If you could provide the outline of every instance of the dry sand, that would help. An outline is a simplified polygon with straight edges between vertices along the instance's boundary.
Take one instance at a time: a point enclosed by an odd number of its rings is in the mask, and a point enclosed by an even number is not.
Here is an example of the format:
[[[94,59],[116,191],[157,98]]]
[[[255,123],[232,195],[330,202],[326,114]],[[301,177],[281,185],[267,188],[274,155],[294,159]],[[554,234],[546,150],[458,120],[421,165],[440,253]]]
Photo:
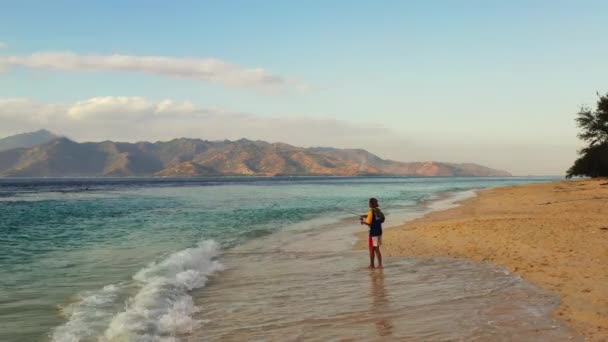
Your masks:
[[[560,294],[562,303],[553,313],[591,341],[608,341],[608,179],[566,181],[480,190],[477,197],[464,201],[460,207],[444,211],[435,212],[400,227],[385,230],[383,241],[383,256],[416,256],[420,257],[445,256],[493,262],[502,265],[532,283]],[[357,248],[365,248],[366,239],[360,239]]]

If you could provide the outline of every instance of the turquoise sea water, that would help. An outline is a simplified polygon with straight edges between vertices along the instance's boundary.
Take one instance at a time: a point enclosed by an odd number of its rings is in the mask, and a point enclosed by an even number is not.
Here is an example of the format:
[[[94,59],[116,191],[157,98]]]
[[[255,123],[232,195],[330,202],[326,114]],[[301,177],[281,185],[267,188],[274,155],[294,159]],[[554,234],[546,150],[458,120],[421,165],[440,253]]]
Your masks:
[[[205,310],[192,299],[193,291],[204,291],[209,278],[222,273],[224,266],[222,254],[248,242],[268,238],[294,225],[307,225],[313,230],[322,223],[336,222],[350,215],[336,209],[341,208],[364,213],[368,197],[377,197],[388,218],[418,210],[421,202],[435,199],[446,193],[491,187],[554,180],[546,178],[301,178],[144,179],[0,179],[0,341],[71,341],[124,340],[172,340],[200,325],[196,318]]]

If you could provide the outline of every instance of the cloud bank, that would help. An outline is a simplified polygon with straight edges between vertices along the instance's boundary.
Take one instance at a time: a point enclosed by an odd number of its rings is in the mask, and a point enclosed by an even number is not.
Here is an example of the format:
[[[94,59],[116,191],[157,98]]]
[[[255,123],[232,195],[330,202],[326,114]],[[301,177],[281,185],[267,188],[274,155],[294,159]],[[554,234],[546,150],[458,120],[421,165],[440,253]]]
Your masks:
[[[288,88],[300,90],[308,89],[308,85],[273,74],[261,68],[248,68],[218,59],[210,58],[182,58],[162,56],[141,56],[114,54],[110,55],[86,55],[69,52],[39,52],[28,55],[0,55],[0,70],[18,67],[49,69],[70,71],[132,72],[218,83],[236,87],[251,87],[263,89],[271,89]]]
[[[109,139],[119,141],[143,141],[168,140],[180,137],[198,138],[211,140],[236,139],[245,138],[288,143],[301,146],[362,147],[368,142],[381,139],[390,140],[394,135],[389,129],[377,127],[371,132],[366,129],[369,125],[357,125],[333,119],[317,119],[287,116],[279,117],[269,117],[229,111],[216,108],[204,108],[187,101],[178,101],[169,99],[155,101],[141,97],[95,97],[71,103],[46,103],[26,98],[0,99],[0,137],[12,134],[46,128],[59,134],[64,134],[79,141],[97,141]]]

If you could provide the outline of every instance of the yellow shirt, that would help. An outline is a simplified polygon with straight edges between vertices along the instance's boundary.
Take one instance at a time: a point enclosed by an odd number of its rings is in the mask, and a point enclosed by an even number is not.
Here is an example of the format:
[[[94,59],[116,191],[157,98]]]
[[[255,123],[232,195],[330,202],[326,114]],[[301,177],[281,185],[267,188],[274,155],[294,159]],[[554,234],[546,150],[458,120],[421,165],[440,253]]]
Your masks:
[[[370,225],[372,224],[373,218],[373,212],[371,208],[368,212],[366,219],[364,221],[365,224]]]

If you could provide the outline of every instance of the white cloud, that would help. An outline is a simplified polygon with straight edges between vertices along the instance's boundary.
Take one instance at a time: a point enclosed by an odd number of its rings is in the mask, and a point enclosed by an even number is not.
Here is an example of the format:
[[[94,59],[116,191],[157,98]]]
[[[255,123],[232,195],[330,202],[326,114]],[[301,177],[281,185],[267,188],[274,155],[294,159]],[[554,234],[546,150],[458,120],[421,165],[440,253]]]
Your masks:
[[[141,97],[96,97],[71,103],[58,104],[44,103],[29,99],[0,99],[0,136],[44,128],[66,135],[80,141],[117,140],[123,141],[158,140],[167,140],[179,137],[187,137],[214,140],[247,138],[290,143],[295,145],[310,146],[363,147],[367,141],[395,137],[387,128],[377,127],[371,132],[366,129],[370,125],[356,125],[332,119],[314,119],[298,117],[267,117],[197,106],[190,102],[171,100],[154,101]]]
[[[143,98],[137,97],[96,97],[86,100],[77,102],[69,106],[67,110],[68,117],[79,120],[86,119],[95,119],[108,120],[113,116],[117,116],[112,119],[121,119],[128,116],[132,117],[154,112],[154,105]]]
[[[161,56],[139,56],[115,54],[111,55],[84,55],[71,52],[40,52],[27,55],[0,55],[0,70],[16,67],[38,68],[71,71],[99,71],[122,72],[136,72],[177,78],[181,78],[219,83],[230,86],[245,87],[252,87],[264,89],[293,88],[300,90],[309,88],[305,84],[273,74],[261,68],[248,68],[218,59],[210,58],[184,58]]]
[[[8,47],[9,46],[5,43],[0,41],[0,49],[3,49]]]

